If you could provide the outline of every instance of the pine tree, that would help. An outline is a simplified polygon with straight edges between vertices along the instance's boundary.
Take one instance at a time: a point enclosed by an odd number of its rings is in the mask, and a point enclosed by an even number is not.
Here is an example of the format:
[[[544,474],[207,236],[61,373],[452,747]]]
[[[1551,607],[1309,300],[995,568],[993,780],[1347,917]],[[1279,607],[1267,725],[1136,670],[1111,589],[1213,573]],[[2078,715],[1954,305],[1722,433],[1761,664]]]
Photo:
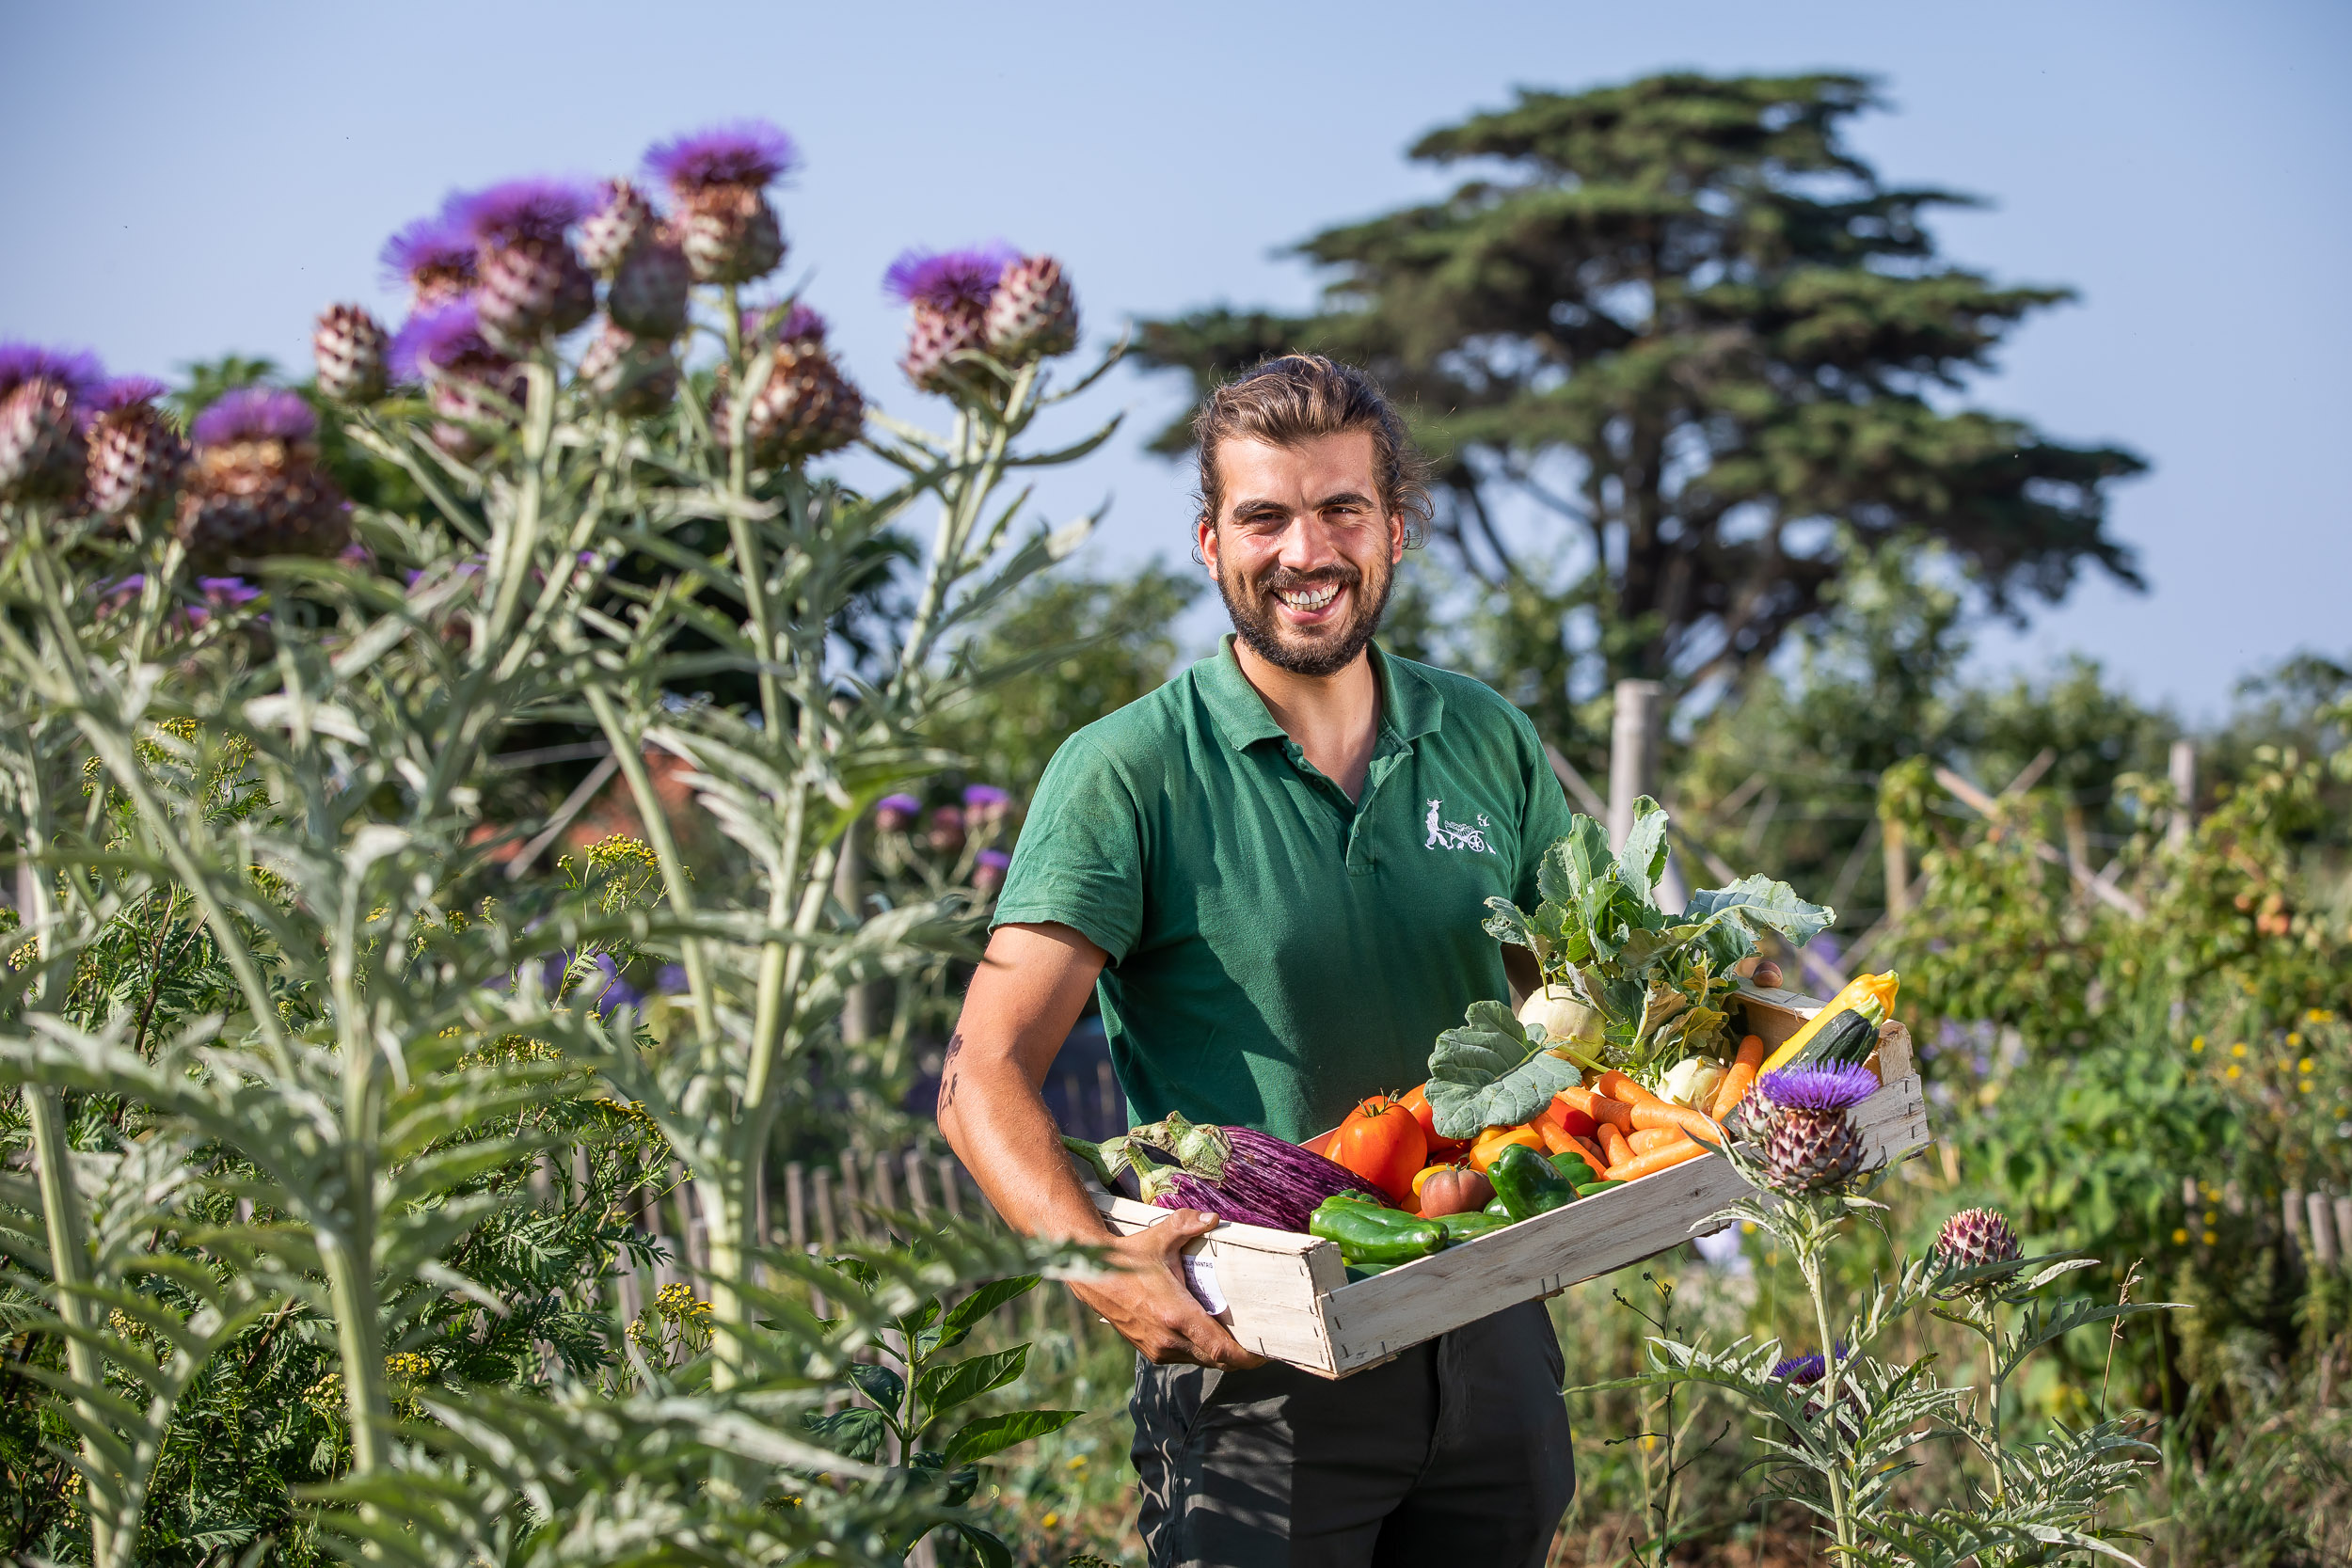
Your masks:
[[[1488,588],[1507,591],[1560,651],[1544,662],[1593,675],[1661,677],[1686,687],[1752,668],[1822,610],[1853,549],[1923,538],[1940,541],[1994,610],[2015,616],[2029,597],[2057,603],[2088,563],[2138,588],[2132,550],[2106,531],[2107,489],[2146,466],[2128,450],[2063,444],[2018,420],[1952,404],[1951,395],[2026,316],[2074,297],[2065,288],[2008,287],[1938,260],[1924,215],[1970,199],[1940,189],[1890,187],[1844,143],[1844,122],[1875,103],[1868,80],[1847,74],[1728,78],[1670,73],[1577,94],[1522,89],[1515,105],[1429,133],[1409,152],[1419,162],[1477,170],[1447,197],[1313,235],[1297,251],[1330,273],[1321,311],[1298,318],[1220,308],[1144,325],[1144,358],[1209,384],[1272,353],[1315,348],[1370,367],[1408,408],[1442,480],[1438,535]],[[1507,540],[1497,515],[1530,506],[1556,526],[1534,550]],[[1160,444],[1180,451],[1188,437],[1177,427]]]

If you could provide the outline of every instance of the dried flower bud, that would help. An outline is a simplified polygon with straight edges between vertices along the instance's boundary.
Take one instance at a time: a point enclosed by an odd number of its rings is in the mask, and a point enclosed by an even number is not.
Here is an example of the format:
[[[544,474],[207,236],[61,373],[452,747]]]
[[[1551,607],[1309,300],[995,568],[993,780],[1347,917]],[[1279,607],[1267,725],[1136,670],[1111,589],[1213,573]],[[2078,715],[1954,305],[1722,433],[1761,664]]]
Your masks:
[[[1079,316],[1074,298],[1058,261],[1047,255],[1016,259],[1005,267],[991,296],[985,314],[985,336],[990,351],[1012,364],[1068,353],[1076,346]]]
[[[364,309],[352,303],[330,306],[318,319],[312,341],[319,395],[338,404],[356,404],[372,403],[383,397],[389,387],[386,358],[389,339],[382,325]]]

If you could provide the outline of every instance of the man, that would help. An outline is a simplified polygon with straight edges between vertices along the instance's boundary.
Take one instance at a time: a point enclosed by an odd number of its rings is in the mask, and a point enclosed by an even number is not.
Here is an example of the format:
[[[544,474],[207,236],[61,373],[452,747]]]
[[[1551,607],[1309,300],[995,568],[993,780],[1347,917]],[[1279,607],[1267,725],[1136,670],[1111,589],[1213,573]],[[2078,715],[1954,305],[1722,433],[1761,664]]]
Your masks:
[[[993,934],[947,1050],[938,1107],[943,1131],[1009,1222],[1033,1234],[1106,1241],[1108,1232],[1065,1158],[1038,1085],[1094,989],[1132,1117],[1249,1125],[1297,1142],[1334,1126],[1360,1098],[1421,1083],[1433,1039],[1474,1000],[1506,995],[1504,951],[1480,929],[1487,895],[1532,903],[1539,856],[1567,828],[1568,809],[1529,721],[1479,683],[1390,656],[1372,643],[1409,535],[1427,514],[1426,492],[1399,419],[1366,375],[1315,356],[1271,361],[1214,393],[1196,419],[1201,503],[1196,536],[1236,628],[1213,657],[1066,741],[1042,780],[996,906]],[[1107,1248],[1122,1270],[1072,1288],[1139,1351],[1134,1410],[1142,1530],[1153,1568],[1541,1563],[1574,1488],[1559,1348],[1541,1303],[1525,1303],[1336,1383],[1253,1356],[1187,1292],[1175,1259],[1216,1217],[1183,1212]]]

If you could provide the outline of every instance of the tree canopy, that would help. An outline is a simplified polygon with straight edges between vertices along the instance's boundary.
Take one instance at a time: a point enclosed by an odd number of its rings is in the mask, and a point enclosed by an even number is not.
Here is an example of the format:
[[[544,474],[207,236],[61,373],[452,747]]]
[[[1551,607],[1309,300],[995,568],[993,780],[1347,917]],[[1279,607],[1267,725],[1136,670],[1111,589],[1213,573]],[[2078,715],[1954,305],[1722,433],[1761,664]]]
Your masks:
[[[1409,151],[1414,160],[1472,172],[1449,196],[1316,233],[1295,249],[1329,274],[1321,309],[1300,317],[1219,307],[1142,325],[1145,362],[1191,373],[1199,391],[1276,352],[1312,348],[1371,368],[1405,406],[1440,478],[1437,536],[1478,579],[1549,623],[1556,670],[1692,684],[1749,670],[1835,598],[1829,591],[1856,549],[1933,539],[1999,613],[2062,598],[2088,563],[2138,588],[2132,550],[2106,531],[2107,489],[2146,465],[2122,447],[2067,445],[2022,420],[1956,404],[1956,394],[2019,321],[2073,296],[2062,287],[2010,287],[1938,260],[1924,214],[1971,198],[1936,189],[1888,186],[1842,139],[1846,120],[1877,103],[1867,78],[1839,73],[1719,78],[1677,72],[1574,94],[1521,88],[1514,105],[1428,133]],[[1535,550],[1501,515],[1529,506],[1548,521]],[[1183,451],[1189,435],[1172,427],[1161,449]]]

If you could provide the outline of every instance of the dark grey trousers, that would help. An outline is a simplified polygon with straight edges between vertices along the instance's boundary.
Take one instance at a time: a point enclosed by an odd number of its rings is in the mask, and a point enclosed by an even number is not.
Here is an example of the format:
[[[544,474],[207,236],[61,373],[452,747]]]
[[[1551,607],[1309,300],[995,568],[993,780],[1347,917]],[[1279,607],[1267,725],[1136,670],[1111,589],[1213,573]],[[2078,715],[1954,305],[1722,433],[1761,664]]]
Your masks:
[[[1521,1304],[1335,1383],[1277,1363],[1235,1372],[1137,1362],[1133,1457],[1140,1478],[1140,1528],[1151,1568],[1424,1568],[1434,1563],[1540,1568],[1575,1488],[1560,1347],[1542,1302]]]

